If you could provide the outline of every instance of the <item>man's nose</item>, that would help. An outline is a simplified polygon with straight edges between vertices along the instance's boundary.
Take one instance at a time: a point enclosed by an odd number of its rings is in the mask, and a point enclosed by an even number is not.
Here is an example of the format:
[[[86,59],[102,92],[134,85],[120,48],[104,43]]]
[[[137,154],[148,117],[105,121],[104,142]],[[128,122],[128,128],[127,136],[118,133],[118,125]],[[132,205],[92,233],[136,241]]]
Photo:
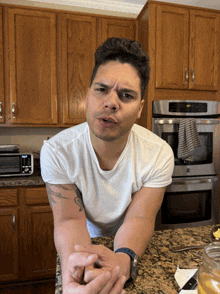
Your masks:
[[[104,106],[106,108],[108,108],[112,110],[117,111],[119,108],[119,100],[117,92],[113,91],[112,91],[105,97]]]

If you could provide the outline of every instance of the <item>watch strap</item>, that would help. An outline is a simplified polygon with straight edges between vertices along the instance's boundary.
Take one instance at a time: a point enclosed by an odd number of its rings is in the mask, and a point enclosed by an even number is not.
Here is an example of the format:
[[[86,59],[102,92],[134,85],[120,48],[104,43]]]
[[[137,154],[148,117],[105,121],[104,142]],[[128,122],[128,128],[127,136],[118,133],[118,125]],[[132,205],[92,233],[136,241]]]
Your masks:
[[[115,251],[115,253],[120,252],[128,254],[131,258],[132,260],[133,261],[136,255],[136,253],[132,250],[126,247],[122,247],[118,249]]]
[[[126,247],[123,247],[118,249],[114,252],[116,253],[121,252],[126,254],[130,256],[131,260],[131,270],[130,275],[131,275],[130,279],[125,283],[127,284],[131,282],[131,281],[135,281],[137,277],[137,270],[138,256],[134,251]]]

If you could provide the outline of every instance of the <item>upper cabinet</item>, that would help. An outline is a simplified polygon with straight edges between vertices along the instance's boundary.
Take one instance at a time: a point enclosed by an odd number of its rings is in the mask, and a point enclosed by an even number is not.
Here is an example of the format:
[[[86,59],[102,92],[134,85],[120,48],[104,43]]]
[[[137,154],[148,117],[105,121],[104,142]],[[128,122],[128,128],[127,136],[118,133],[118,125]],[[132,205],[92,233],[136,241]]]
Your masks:
[[[97,47],[103,43],[108,37],[124,37],[134,39],[136,38],[136,21],[132,20],[97,17],[93,16],[61,13],[59,16],[58,21],[59,38],[58,41],[59,46],[58,59],[60,63],[59,66],[59,88],[62,101],[61,106],[61,120],[63,125],[72,125],[84,122],[86,120],[85,109],[85,99],[87,91],[90,85],[91,78],[94,65],[94,55]]]
[[[0,86],[1,84],[0,89],[0,122],[4,122],[4,113],[5,109],[4,100],[4,78],[3,61],[3,21],[2,12],[2,8],[0,5]]]
[[[11,8],[7,9],[8,21],[9,69],[10,81],[10,94],[9,117],[12,124],[38,124],[48,125],[57,123],[57,98],[56,57],[56,14],[52,12],[48,12],[28,9]]]
[[[101,29],[99,36],[99,44],[101,45],[107,38],[116,37],[122,37],[127,38],[132,40],[136,40],[137,38],[137,28],[136,21],[134,20],[128,20],[109,18],[103,18],[99,20],[99,26]]]
[[[185,89],[216,91],[219,87],[218,83],[219,59],[218,39],[220,34],[219,29],[219,14],[207,11],[194,10],[186,8],[161,5],[157,6],[156,37],[156,88]]]
[[[137,32],[136,19],[111,17],[73,12],[68,12],[53,10],[22,7],[10,5],[1,5],[0,10],[0,83],[6,87],[0,87],[0,123],[9,126],[48,126],[65,127],[81,123],[86,120],[85,109],[85,100],[87,91],[89,87],[94,65],[94,54],[98,46],[109,37],[123,37],[136,39]],[[4,23],[4,33],[2,23]],[[3,59],[3,51],[5,54]]]
[[[152,0],[147,2],[138,16],[138,39],[149,56],[151,69],[149,82],[144,99],[145,102],[141,117],[137,123],[152,130],[152,101],[157,100],[207,100],[220,101],[220,77],[219,73],[220,65],[220,42],[220,13],[216,10],[202,8],[155,1]]]
[[[191,75],[189,81],[189,88],[199,90],[219,90],[219,46],[220,28],[219,30],[220,14],[209,12],[192,10],[194,11],[190,11],[190,37],[189,60],[189,71]]]
[[[85,99],[87,90],[90,84],[90,81],[94,64],[94,55],[96,48],[96,17],[84,16],[69,14],[61,14],[59,17],[59,29],[61,57],[60,78],[61,85],[60,85],[62,100],[62,120],[63,124],[77,124],[85,121]]]

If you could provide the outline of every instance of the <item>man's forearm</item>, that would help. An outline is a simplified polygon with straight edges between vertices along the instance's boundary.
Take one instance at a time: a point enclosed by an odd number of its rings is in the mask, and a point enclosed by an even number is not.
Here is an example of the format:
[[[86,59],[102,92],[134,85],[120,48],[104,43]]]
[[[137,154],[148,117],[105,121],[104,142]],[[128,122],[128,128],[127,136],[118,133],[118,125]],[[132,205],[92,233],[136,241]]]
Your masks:
[[[144,254],[145,250],[151,239],[153,235],[154,231],[154,223],[146,220],[146,219],[141,218],[139,219],[132,219],[122,224],[117,233],[114,240],[114,250],[115,250],[122,247],[127,247],[131,249],[140,257]]]
[[[91,244],[91,239],[87,230],[86,224],[84,220],[78,220],[71,219],[64,221],[55,225],[54,234],[55,245],[58,253],[61,260],[62,271],[64,270],[67,264],[70,254],[74,253],[75,252],[74,247],[76,244],[85,246]]]

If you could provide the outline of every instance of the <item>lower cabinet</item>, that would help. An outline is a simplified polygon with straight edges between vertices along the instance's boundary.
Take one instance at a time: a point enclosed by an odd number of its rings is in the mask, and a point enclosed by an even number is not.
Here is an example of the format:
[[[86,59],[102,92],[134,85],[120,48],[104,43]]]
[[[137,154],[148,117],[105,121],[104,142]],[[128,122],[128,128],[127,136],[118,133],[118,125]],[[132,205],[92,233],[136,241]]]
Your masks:
[[[56,250],[54,245],[53,230],[53,217],[51,208],[50,208],[45,187],[23,187],[21,188],[0,188],[0,275],[0,283],[5,283],[8,281],[24,281],[33,279],[55,277],[56,263]]]
[[[13,280],[18,278],[18,262],[19,256],[18,239],[18,235],[17,228],[14,222],[18,215],[18,208],[8,208],[6,209],[0,209],[0,261],[1,259],[0,266],[0,281],[6,281]]]

